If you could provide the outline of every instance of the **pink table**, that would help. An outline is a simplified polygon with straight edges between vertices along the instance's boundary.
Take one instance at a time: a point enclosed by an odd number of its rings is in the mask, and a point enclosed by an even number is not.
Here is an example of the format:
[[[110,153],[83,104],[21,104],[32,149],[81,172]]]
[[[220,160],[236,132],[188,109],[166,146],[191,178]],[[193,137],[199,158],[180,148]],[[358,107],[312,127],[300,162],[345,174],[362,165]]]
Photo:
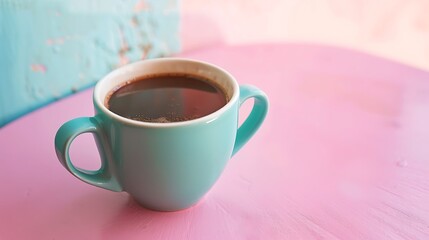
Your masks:
[[[382,240],[387,239],[429,239],[429,73],[353,51],[321,46],[285,44],[235,47],[219,46],[188,53],[182,56],[210,61],[231,71],[241,83],[254,84],[266,91],[271,101],[271,108],[265,124],[252,140],[233,158],[219,181],[201,203],[190,209],[178,212],[162,213],[142,209],[124,193],[114,193],[84,184],[65,171],[56,159],[53,144],[55,132],[63,122],[75,117],[92,115],[91,90],[82,92],[32,113],[0,129],[0,155],[1,159],[0,178],[0,239],[348,239]],[[79,138],[72,147],[72,157],[81,167],[96,168],[98,157],[90,134]],[[249,110],[247,103],[242,114]]]

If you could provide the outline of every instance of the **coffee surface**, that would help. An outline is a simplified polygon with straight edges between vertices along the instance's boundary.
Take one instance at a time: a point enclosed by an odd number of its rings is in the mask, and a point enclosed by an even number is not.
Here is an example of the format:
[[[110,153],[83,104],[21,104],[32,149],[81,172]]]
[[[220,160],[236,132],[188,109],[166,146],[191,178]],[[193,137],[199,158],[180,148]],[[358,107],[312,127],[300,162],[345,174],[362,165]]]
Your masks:
[[[157,76],[143,77],[128,82],[111,93],[106,100],[106,104],[109,110],[117,114],[130,119],[146,122],[156,122],[161,123],[187,121],[205,116],[216,111],[224,106],[227,102],[227,98],[222,89],[210,81],[193,76],[185,75],[161,75]]]

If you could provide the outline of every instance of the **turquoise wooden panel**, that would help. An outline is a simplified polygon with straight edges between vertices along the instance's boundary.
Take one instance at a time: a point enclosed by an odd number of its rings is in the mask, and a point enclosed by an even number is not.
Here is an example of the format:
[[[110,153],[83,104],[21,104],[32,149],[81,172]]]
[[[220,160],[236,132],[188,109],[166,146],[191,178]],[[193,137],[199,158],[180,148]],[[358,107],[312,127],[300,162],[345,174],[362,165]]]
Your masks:
[[[123,64],[141,59],[165,56],[179,51],[180,47],[179,36],[179,13],[177,0],[65,0],[61,1],[53,0],[0,0],[0,126],[5,124],[28,112],[62,97],[92,85],[105,74]]]

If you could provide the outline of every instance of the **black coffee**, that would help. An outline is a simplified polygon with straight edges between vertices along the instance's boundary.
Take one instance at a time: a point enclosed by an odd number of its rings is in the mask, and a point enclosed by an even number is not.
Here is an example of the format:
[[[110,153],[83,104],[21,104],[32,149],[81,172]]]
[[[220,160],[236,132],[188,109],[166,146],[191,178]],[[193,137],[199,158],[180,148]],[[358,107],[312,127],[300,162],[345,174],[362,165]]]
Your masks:
[[[199,118],[214,112],[224,106],[227,102],[227,97],[220,87],[207,80],[188,75],[158,75],[160,76],[143,77],[132,81],[122,86],[115,90],[107,97],[106,102],[107,107],[113,112],[124,117],[135,120],[146,122],[179,122]]]

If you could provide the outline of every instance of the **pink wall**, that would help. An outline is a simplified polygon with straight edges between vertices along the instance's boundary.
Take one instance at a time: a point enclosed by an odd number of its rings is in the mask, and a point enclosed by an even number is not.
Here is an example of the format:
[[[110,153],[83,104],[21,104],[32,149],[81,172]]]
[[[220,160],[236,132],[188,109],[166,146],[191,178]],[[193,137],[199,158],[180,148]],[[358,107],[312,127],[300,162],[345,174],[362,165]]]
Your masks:
[[[182,0],[181,5],[183,17],[182,36],[185,50],[203,46],[218,42],[224,42],[230,44],[242,44],[258,42],[283,42],[288,41],[321,43],[357,49],[399,61],[422,68],[429,69],[429,1],[425,0],[282,0],[237,0],[233,1],[225,0]]]

